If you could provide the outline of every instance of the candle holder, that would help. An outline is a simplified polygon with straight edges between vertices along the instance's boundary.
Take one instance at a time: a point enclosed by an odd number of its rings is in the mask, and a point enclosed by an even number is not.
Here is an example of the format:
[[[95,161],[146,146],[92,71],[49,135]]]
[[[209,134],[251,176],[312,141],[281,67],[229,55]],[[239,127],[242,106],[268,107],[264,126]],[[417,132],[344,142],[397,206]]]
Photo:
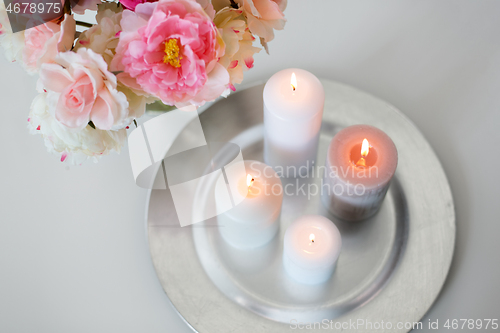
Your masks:
[[[354,88],[328,80],[321,80],[326,96],[316,164],[311,170],[310,178],[287,179],[283,182],[284,192],[279,232],[275,238],[254,253],[241,250],[232,250],[222,239],[216,218],[186,227],[180,227],[169,191],[151,190],[147,205],[147,225],[151,255],[159,279],[170,300],[184,320],[197,332],[205,333],[224,332],[287,332],[297,323],[320,323],[326,320],[330,329],[340,331],[342,323],[361,319],[372,322],[418,322],[436,299],[445,280],[453,256],[455,236],[455,217],[451,192],[443,169],[429,144],[415,126],[401,113],[388,103]],[[355,223],[336,219],[321,203],[321,181],[328,145],[335,134],[343,128],[356,124],[368,124],[381,129],[391,137],[399,153],[398,167],[384,201],[376,215]],[[333,221],[342,235],[342,251],[333,275],[327,282],[317,285],[306,285],[296,282],[286,274],[282,262],[284,234],[292,221],[309,214],[323,215]],[[240,146],[245,160],[263,160],[263,123],[262,94],[264,85],[260,84],[232,95],[216,103],[201,114],[200,118],[207,141],[230,141]],[[210,208],[215,203],[200,196],[197,210]],[[245,259],[263,257],[262,266],[257,261],[245,266]],[[209,193],[215,185],[216,176],[204,192]],[[410,328],[394,329],[390,332],[408,332]],[[324,332],[316,325],[312,331]],[[371,331],[360,327],[356,332]],[[180,134],[189,137],[190,132]]]

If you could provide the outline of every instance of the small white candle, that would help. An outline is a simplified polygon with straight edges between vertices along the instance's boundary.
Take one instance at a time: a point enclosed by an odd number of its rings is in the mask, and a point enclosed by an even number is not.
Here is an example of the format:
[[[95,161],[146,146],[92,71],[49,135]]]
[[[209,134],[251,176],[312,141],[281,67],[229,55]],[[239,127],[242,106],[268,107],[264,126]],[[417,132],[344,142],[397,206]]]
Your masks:
[[[284,241],[283,263],[286,271],[292,278],[299,282],[306,284],[316,284],[325,282],[330,278],[336,266],[336,263],[341,251],[342,244],[340,232],[333,222],[323,216],[315,215],[307,215],[301,217],[292,223],[286,231]]]
[[[274,238],[279,229],[279,221],[283,196],[281,180],[273,169],[265,164],[257,161],[244,161],[247,175],[242,175],[234,181],[235,187],[231,188],[232,191],[239,191],[235,195],[245,197],[243,201],[230,210],[218,215],[218,222],[221,235],[225,241],[236,248],[245,249],[253,248],[261,246],[267,243]],[[217,181],[215,189],[215,199],[217,207],[223,207],[227,201],[227,184],[222,174]],[[231,170],[227,170],[226,175],[232,175]]]
[[[292,177],[305,173],[313,166],[316,156],[323,111],[325,96],[323,87],[318,78],[311,73],[301,69],[291,68],[276,73],[269,79],[265,86],[263,95],[264,103],[264,127],[265,131],[264,158],[267,164],[275,168],[281,176]]]

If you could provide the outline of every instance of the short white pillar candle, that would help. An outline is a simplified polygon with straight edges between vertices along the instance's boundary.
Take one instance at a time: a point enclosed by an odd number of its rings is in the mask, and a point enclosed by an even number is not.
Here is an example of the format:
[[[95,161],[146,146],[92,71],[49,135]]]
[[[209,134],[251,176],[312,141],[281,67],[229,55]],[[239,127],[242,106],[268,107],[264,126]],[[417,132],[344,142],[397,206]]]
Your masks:
[[[231,209],[217,216],[221,236],[228,243],[236,248],[247,249],[258,247],[264,245],[274,238],[278,231],[283,195],[281,180],[273,169],[265,164],[257,161],[250,160],[244,161],[247,174],[235,180],[228,181],[236,185],[230,189],[239,192],[235,195],[245,197],[241,202]],[[225,206],[227,202],[227,185],[223,174],[216,181],[215,192],[216,207]],[[225,173],[231,175],[231,169]]]
[[[336,263],[341,251],[342,242],[340,232],[333,222],[325,217],[317,215],[307,215],[301,217],[292,223],[286,231],[284,240],[283,263],[286,271],[292,278],[301,283],[308,284],[318,284],[327,281],[331,276],[336,267]]]
[[[264,136],[265,140],[264,147],[264,159],[267,164],[276,169],[281,176],[292,177],[306,173],[316,160],[317,149],[325,97],[323,86],[316,76],[309,72],[301,69],[292,68],[283,70],[273,75],[265,85],[263,96],[264,104]]]

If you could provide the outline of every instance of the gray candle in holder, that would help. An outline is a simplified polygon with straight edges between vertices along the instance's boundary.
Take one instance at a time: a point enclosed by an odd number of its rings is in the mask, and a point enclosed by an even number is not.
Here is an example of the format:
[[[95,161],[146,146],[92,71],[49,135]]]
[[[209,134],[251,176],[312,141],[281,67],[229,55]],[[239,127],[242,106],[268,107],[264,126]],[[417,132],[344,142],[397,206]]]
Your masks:
[[[335,216],[348,221],[356,221],[365,219],[375,214],[382,204],[397,166],[398,156],[396,146],[387,134],[375,127],[367,125],[355,125],[346,128],[337,133],[330,143],[327,154],[325,171],[322,186],[322,201],[326,208]]]

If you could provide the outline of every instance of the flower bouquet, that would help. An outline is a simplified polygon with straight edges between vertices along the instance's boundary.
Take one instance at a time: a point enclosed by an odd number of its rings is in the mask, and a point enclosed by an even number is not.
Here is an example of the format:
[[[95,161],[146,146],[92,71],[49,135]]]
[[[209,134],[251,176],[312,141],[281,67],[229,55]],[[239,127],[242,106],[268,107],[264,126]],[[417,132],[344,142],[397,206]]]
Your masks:
[[[25,31],[14,32],[9,22],[12,14],[27,10],[28,3],[4,3],[0,0],[0,42],[9,61],[20,63],[28,73],[40,75],[37,85],[38,94],[33,101],[28,120],[30,133],[41,135],[49,152],[59,155],[61,161],[79,164],[90,158],[94,160],[113,151],[119,152],[126,141],[128,128],[145,112],[146,104],[160,102],[167,106],[188,110],[192,110],[221,96],[227,96],[243,79],[243,72],[253,67],[253,55],[261,50],[254,41],[258,39],[267,52],[267,43],[274,38],[274,29],[283,29],[285,22],[283,13],[287,0],[122,0],[118,2],[102,2],[98,0],[81,0],[76,3],[67,0],[53,5],[60,10],[60,15],[46,22],[28,21]],[[86,10],[96,11],[96,24],[77,22],[74,14],[83,14]],[[85,27],[84,32],[77,32],[77,25]]]

